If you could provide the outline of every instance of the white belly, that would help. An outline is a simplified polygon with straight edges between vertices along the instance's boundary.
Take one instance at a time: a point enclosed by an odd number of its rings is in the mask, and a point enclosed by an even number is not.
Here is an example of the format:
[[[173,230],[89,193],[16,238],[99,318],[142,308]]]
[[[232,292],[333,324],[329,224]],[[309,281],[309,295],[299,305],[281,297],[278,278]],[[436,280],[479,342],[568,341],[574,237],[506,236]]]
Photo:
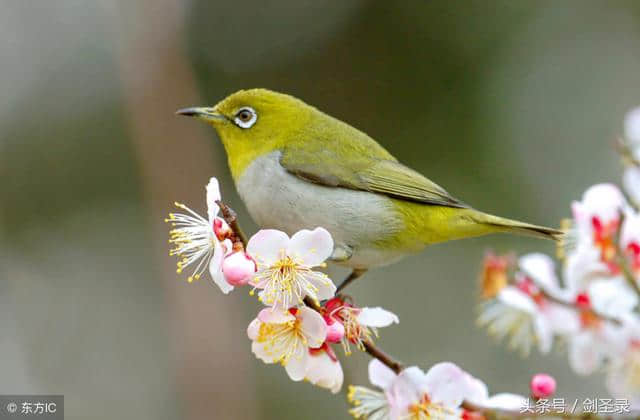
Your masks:
[[[402,257],[404,253],[388,251],[375,247],[375,242],[386,238],[403,228],[402,221],[397,217],[390,199],[381,195],[341,188],[326,187],[305,181],[287,172],[279,163],[280,152],[274,152],[258,158],[252,162],[236,182],[236,186],[252,217],[262,227],[282,230],[290,235],[301,229],[312,229],[319,226],[325,228],[332,234],[336,248],[346,250],[354,253],[343,264],[352,267],[364,268],[388,264]]]

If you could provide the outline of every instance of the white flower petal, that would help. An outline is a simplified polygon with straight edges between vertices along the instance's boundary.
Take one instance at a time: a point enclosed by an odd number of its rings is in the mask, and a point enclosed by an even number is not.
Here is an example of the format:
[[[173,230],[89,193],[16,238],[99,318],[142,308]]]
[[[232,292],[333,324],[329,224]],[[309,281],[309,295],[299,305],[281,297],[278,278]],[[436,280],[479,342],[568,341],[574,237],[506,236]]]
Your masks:
[[[584,192],[582,203],[586,218],[585,222],[591,223],[591,217],[598,216],[603,223],[618,219],[620,211],[626,207],[626,201],[623,194],[616,185],[609,183],[601,183],[591,187]]]
[[[640,143],[640,106],[629,111],[626,115],[624,121],[624,129],[625,137],[632,142],[636,143]]]
[[[640,244],[640,214],[633,211],[626,211],[625,216],[624,223],[621,230],[621,235],[620,240],[623,248],[627,248],[629,244],[633,243]]]
[[[229,250],[231,247],[231,242],[227,239],[224,247],[217,239],[213,239],[214,247],[214,253],[211,259],[209,267],[209,271],[212,278],[215,283],[225,295],[234,289],[234,287],[228,283],[222,271],[222,264],[225,254],[225,249]]]
[[[622,276],[615,279],[611,279],[595,281],[588,287],[588,292],[591,303],[593,307],[597,312],[605,314],[612,317],[621,318],[627,314],[632,312],[638,303],[638,297]]]
[[[600,251],[590,243],[582,242],[576,248],[567,258],[564,273],[564,279],[567,285],[567,289],[575,293],[582,292],[589,283],[600,278],[608,278],[610,274],[609,267],[600,260]]]
[[[315,348],[320,347],[326,338],[327,330],[326,324],[322,316],[315,311],[306,307],[302,307],[296,316],[300,321],[300,328],[308,341],[308,346],[311,348]]]
[[[265,308],[260,311],[257,318],[262,322],[265,323],[282,324],[291,321],[293,321],[297,318],[288,311],[284,311],[279,308]]]
[[[545,254],[539,253],[530,253],[519,258],[519,267],[540,287],[549,292],[556,292],[560,287],[555,271],[555,264],[552,258]]]
[[[515,287],[511,286],[507,286],[502,289],[497,296],[499,300],[505,304],[523,311],[533,315],[537,313],[537,307],[535,303],[531,298],[531,297]]]
[[[464,398],[464,393],[466,389],[466,373],[455,364],[448,362],[444,362],[433,365],[426,374],[424,380],[425,387],[432,401],[443,404],[447,407],[458,407],[462,402]]]
[[[211,224],[214,219],[218,214],[219,210],[219,207],[216,201],[221,200],[221,197],[218,180],[213,176],[206,187],[206,198],[208,219]]]
[[[399,318],[395,314],[380,307],[376,307],[370,308],[366,307],[362,309],[357,318],[358,322],[363,325],[370,327],[378,328],[382,327],[386,327],[394,323],[399,323]]]
[[[323,273],[317,272],[306,273],[305,277],[311,284],[317,288],[316,297],[319,301],[330,299],[334,297],[337,289],[335,285],[331,279]]]
[[[559,335],[569,335],[577,332],[580,328],[580,321],[578,313],[571,308],[552,303],[548,303],[542,310],[543,316],[545,316],[553,333]]]
[[[492,396],[485,401],[481,405],[484,407],[492,409],[499,409],[513,411],[519,411],[524,408],[528,407],[529,400],[525,396],[509,393],[500,393]]]
[[[372,384],[378,387],[383,390],[388,389],[397,376],[395,372],[381,362],[377,359],[372,359],[368,366],[369,379]]]
[[[325,351],[322,351],[317,354],[310,354],[307,368],[306,379],[314,385],[329,389],[334,394],[340,391],[343,383],[344,375],[339,361],[335,361],[330,358]]]
[[[569,344],[569,363],[571,367],[577,374],[584,375],[589,375],[599,368],[603,360],[603,354],[591,331],[584,331],[573,336]]]
[[[285,369],[290,378],[294,381],[299,381],[305,378],[307,372],[309,361],[310,356],[309,355],[308,349],[304,349],[304,351],[299,355],[295,355],[289,358],[285,366]]]
[[[271,350],[268,350],[268,343],[255,341],[252,341],[252,351],[257,358],[261,360],[265,363],[270,364],[275,363],[278,358]]]
[[[251,237],[248,242],[246,251],[258,264],[258,269],[260,270],[267,266],[271,265],[285,255],[289,242],[289,238],[287,234],[281,231],[272,229],[265,229],[259,231]]]
[[[547,354],[551,350],[553,342],[553,332],[550,324],[544,316],[535,316],[534,319],[534,327],[536,335],[537,343],[539,351],[543,354]]]
[[[332,237],[326,229],[319,227],[312,231],[310,230],[300,230],[291,237],[288,248],[287,254],[297,260],[301,261],[304,266],[311,267],[318,266],[332,255],[334,244]]]
[[[249,339],[253,341],[255,341],[258,337],[261,324],[262,324],[260,320],[256,318],[256,319],[252,320],[247,329],[247,334]]]
[[[392,383],[390,388],[386,391],[389,399],[391,411],[391,418],[395,419],[400,418],[405,415],[410,405],[415,404],[419,402],[423,394],[427,391],[425,385],[425,376],[423,371],[416,366],[412,366],[403,370]]]
[[[640,204],[640,167],[634,166],[630,166],[623,172],[623,185],[626,191],[629,195],[634,203]],[[638,151],[640,154],[640,147],[638,147]]]
[[[480,404],[487,400],[488,396],[488,388],[486,384],[482,381],[465,372],[465,380],[466,384],[464,394],[464,400],[471,402],[475,404]]]

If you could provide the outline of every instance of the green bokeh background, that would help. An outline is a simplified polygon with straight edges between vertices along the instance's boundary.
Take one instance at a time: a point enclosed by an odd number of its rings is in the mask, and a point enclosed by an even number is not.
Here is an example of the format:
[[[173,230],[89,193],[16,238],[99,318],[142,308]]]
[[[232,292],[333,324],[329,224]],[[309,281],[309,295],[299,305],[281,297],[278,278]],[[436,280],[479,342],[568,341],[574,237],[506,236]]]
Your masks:
[[[0,92],[0,393],[64,393],[68,419],[301,419],[347,418],[346,397],[290,381],[282,369],[254,360],[244,331],[259,305],[242,290],[225,297],[206,280],[190,285],[174,272],[173,262],[167,255],[164,216],[177,199],[204,211],[204,186],[211,175],[221,179],[224,198],[239,211],[245,231],[256,231],[230,181],[223,149],[212,130],[172,114],[183,106],[211,104],[240,88],[265,87],[293,94],[369,133],[399,158],[479,209],[551,226],[569,214],[569,205],[592,183],[619,180],[620,168],[613,146],[626,110],[640,103],[640,3],[632,1],[363,1],[301,0],[224,2],[207,0],[173,1],[59,0],[55,2],[3,1],[0,17]],[[552,244],[526,238],[495,236],[437,245],[417,256],[371,273],[349,291],[360,303],[392,309],[400,316],[401,325],[382,331],[381,345],[402,360],[425,367],[450,359],[488,383],[492,392],[507,391],[526,393],[529,375],[543,370],[555,374],[561,396],[567,398],[606,397],[602,375],[579,378],[568,369],[564,349],[523,359],[475,328],[476,274],[485,249],[554,252]],[[367,357],[358,353],[343,360],[345,383],[367,383]],[[338,279],[345,270],[331,269]]]

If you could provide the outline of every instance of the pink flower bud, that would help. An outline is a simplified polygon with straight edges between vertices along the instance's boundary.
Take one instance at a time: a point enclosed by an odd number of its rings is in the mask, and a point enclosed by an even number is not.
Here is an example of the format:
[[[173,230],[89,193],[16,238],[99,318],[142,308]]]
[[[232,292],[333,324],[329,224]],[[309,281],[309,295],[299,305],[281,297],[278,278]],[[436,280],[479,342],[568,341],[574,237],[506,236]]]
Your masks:
[[[256,263],[247,255],[241,251],[240,252],[236,252],[226,257],[222,264],[222,271],[228,283],[234,286],[239,286],[246,285],[252,276],[256,271]]]
[[[345,329],[342,323],[334,320],[334,322],[330,324],[327,323],[327,334],[326,341],[333,343],[337,343],[341,342],[345,334]]]
[[[535,398],[547,398],[551,396],[555,393],[556,389],[556,383],[555,379],[551,375],[540,373],[533,376],[530,383],[531,395]]]

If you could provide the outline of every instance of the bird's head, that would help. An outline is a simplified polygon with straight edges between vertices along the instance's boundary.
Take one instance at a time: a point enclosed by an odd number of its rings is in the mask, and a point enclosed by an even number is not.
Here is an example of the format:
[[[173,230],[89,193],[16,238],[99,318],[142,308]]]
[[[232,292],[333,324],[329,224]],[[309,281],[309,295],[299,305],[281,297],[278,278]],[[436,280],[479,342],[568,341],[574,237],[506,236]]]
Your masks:
[[[230,95],[212,107],[193,107],[179,110],[176,114],[194,117],[213,125],[222,141],[228,156],[231,170],[234,177],[238,177],[254,159],[260,156],[282,148],[289,142],[294,141],[299,137],[295,135],[308,121],[316,110],[310,106],[292,96],[264,89],[251,89],[236,92]]]

